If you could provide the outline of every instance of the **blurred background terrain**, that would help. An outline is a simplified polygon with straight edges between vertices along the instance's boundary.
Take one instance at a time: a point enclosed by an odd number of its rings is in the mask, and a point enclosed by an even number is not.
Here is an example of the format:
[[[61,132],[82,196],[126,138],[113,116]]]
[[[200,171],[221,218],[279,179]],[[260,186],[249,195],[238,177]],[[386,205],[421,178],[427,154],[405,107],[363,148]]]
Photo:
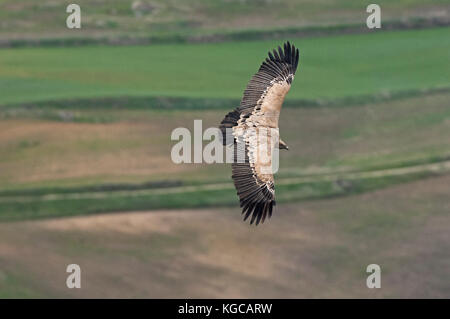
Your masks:
[[[64,0],[22,1],[0,0],[0,298],[71,297],[283,298],[350,297],[367,298],[450,297],[450,41],[450,1],[378,1],[382,11],[382,29],[370,30],[365,27],[367,2],[323,0],[100,1],[81,1],[82,29],[67,30]],[[218,125],[226,113],[237,106],[245,86],[268,52],[288,39],[300,49],[300,66],[280,118],[280,131],[291,150],[280,154],[280,168],[276,178],[277,206],[272,219],[257,227],[242,223],[229,164],[174,164],[170,159],[172,129],[179,127],[193,128],[194,119],[203,119],[203,129]],[[66,265],[78,263],[82,270],[82,289],[66,289]],[[382,289],[366,288],[366,267],[373,262],[382,267]]]

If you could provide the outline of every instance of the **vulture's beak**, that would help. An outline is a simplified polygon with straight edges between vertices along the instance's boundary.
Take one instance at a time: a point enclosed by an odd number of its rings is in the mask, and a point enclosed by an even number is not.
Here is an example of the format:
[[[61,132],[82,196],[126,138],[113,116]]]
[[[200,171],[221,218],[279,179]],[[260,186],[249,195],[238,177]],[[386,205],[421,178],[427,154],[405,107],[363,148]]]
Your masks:
[[[279,149],[284,149],[289,150],[289,147],[288,146],[284,141],[280,140],[279,143]]]

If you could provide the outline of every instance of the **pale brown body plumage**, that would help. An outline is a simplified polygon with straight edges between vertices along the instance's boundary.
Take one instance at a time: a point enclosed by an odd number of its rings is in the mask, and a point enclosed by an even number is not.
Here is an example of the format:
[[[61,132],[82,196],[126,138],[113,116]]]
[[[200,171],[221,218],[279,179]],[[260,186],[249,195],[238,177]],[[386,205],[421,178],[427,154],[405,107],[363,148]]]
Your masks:
[[[224,145],[233,144],[235,151],[235,160],[232,165],[232,175],[243,210],[244,220],[252,214],[251,223],[256,220],[256,224],[264,221],[267,216],[271,216],[275,200],[274,182],[271,159],[276,146],[287,148],[284,142],[279,141],[278,121],[284,99],[290,88],[298,64],[299,54],[298,50],[288,42],[284,46],[284,52],[279,46],[278,51],[269,52],[269,57],[264,61],[259,70],[251,79],[244,93],[240,107],[226,115],[220,126],[224,140]],[[245,152],[243,161],[239,161],[236,153],[239,148]]]

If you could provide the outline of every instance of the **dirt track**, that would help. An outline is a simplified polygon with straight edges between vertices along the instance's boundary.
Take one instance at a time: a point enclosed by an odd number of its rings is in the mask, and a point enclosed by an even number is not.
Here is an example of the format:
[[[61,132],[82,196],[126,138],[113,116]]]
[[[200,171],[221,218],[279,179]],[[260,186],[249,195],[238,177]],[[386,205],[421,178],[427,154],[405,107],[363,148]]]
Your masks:
[[[345,172],[320,174],[301,177],[288,178],[280,179],[276,179],[276,184],[281,185],[289,185],[310,182],[344,180],[352,180],[366,178],[374,178],[388,176],[398,176],[416,173],[429,173],[444,174],[450,172],[450,161],[405,167],[380,170],[357,172]],[[115,196],[136,196],[194,192],[198,191],[232,189],[233,187],[232,183],[219,183],[196,186],[183,186],[157,189],[117,191],[113,192]],[[1,197],[0,202],[23,202],[39,200],[45,201],[71,199],[88,199],[105,198],[111,195],[112,192],[107,192],[70,193],[68,194],[50,194],[38,197],[34,196],[23,196]]]

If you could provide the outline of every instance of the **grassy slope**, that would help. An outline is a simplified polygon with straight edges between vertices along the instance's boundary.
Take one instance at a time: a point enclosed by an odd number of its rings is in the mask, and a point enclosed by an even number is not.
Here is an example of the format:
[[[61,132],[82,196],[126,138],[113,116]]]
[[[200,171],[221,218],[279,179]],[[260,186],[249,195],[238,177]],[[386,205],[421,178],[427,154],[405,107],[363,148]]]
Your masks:
[[[68,37],[131,33],[136,34],[164,35],[172,33],[195,34],[248,28],[259,29],[269,29],[274,27],[348,23],[353,22],[359,23],[364,22],[367,16],[365,9],[370,2],[358,2],[351,0],[324,0],[320,1],[306,0],[278,0],[274,1],[256,0],[243,1],[239,0],[224,1],[220,0],[190,0],[188,4],[183,0],[159,0],[143,1],[151,5],[151,9],[139,16],[131,9],[132,0],[99,0],[94,2],[89,0],[78,0],[82,13],[82,30],[67,30],[65,23],[67,2],[60,0],[43,0],[38,2],[31,0],[16,1],[12,0],[0,0],[0,18],[1,22],[0,35],[4,37],[43,37],[55,35]],[[443,0],[399,0],[393,1],[381,0],[377,2],[382,8],[382,19],[400,19],[413,16],[426,17],[442,14],[447,2]]]
[[[145,47],[101,47],[10,49],[1,51],[0,66],[2,70],[0,77],[1,94],[0,104],[78,97],[137,95],[213,98],[240,98],[242,91],[250,77],[255,72],[269,49],[281,43],[281,41],[256,41],[245,43],[229,43],[194,45],[156,45]],[[448,64],[449,41],[444,41],[450,34],[450,28],[396,32],[377,32],[361,35],[350,35],[292,40],[301,50],[300,69],[288,99],[300,99],[334,98],[410,89],[419,89],[449,86],[448,75],[450,71]]]
[[[15,279],[0,279],[0,297],[36,296],[49,297],[92,297],[227,298],[316,298],[320,297],[397,298],[447,298],[450,292],[448,284],[450,277],[448,262],[449,240],[450,176],[395,186],[367,194],[334,199],[277,205],[275,214],[269,222],[256,228],[240,222],[239,211],[234,208],[164,211],[83,217],[41,221],[0,224],[0,241],[6,249],[0,249],[0,267],[5,274],[14,274],[16,279],[26,274],[27,281],[18,281],[13,285],[1,285]],[[67,289],[64,284],[66,278],[65,267],[74,261],[82,267],[82,289]],[[367,275],[365,269],[371,262],[382,266],[382,289],[367,289],[365,283]]]
[[[16,297],[288,297],[448,297],[449,268],[445,258],[448,247],[449,180],[448,176],[410,183],[363,195],[277,206],[276,218],[249,236],[248,225],[239,222],[238,208],[99,216],[84,218],[0,224],[0,298]],[[174,166],[166,162],[171,143],[166,138],[174,126],[189,126],[194,118],[204,118],[208,125],[217,124],[224,111],[124,111],[93,107],[93,109],[70,107],[68,112],[74,123],[61,122],[68,115],[58,109],[0,110],[0,188],[37,188],[37,192],[46,192],[45,186],[57,187],[77,185],[82,191],[87,184],[154,181],[177,178],[187,182],[224,180],[229,174],[229,166]],[[111,48],[29,49],[0,51],[0,104],[61,98],[128,94],[238,98],[247,80],[274,41],[244,44]],[[448,111],[448,93],[352,108],[285,109],[282,116],[282,133],[292,150],[283,155],[281,177],[312,173],[325,169],[370,169],[430,162],[448,156],[450,115]],[[188,8],[177,1],[151,1],[160,6],[151,19],[135,19],[129,9],[130,1],[81,1],[84,18],[81,32],[68,31],[64,26],[64,5],[62,1],[0,0],[0,38],[10,37],[62,35],[69,36],[138,32],[142,34],[205,33],[234,29],[365,21],[365,6],[352,0],[338,1],[194,1]],[[305,62],[289,98],[335,98],[397,90],[448,86],[448,29],[299,40]],[[210,205],[236,203],[234,192],[231,187],[227,192],[218,192],[130,198],[110,197],[103,201],[57,201],[47,206],[36,203],[0,203],[1,219],[35,218],[124,209]],[[384,19],[428,15],[445,7],[446,1],[380,1]],[[277,187],[280,202],[345,193],[333,183],[306,184]],[[70,291],[65,288],[65,266],[75,260],[89,270],[83,278],[83,290]],[[365,266],[373,261],[383,266],[383,289],[376,291],[365,289]],[[418,176],[358,181],[352,193],[412,180]]]

